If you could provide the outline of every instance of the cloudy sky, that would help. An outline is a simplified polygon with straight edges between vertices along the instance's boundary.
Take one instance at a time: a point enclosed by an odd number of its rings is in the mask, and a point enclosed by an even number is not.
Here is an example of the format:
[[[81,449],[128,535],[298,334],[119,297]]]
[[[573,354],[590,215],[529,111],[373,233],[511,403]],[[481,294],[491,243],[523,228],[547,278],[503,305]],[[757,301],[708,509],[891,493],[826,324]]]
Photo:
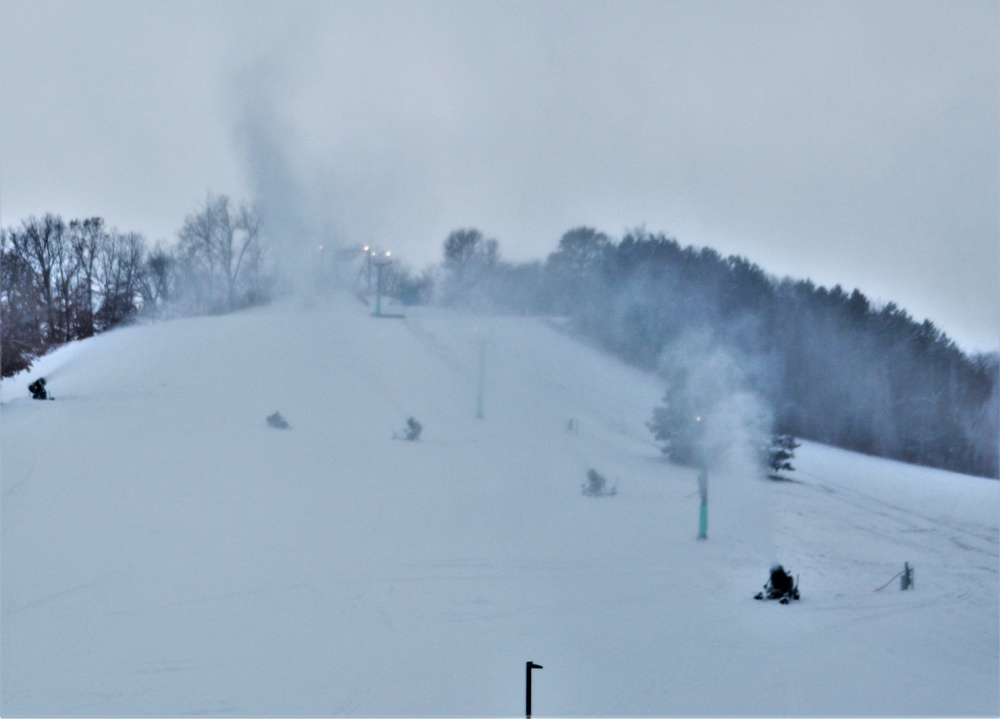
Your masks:
[[[419,269],[440,259],[443,239],[453,228],[476,227],[497,240],[506,260],[544,259],[570,227],[589,225],[616,237],[635,226],[752,259],[770,273],[860,289],[873,299],[901,304],[919,320],[930,318],[966,350],[994,350],[1000,342],[1000,7],[990,2],[558,2],[157,2],[0,0],[0,225],[10,226],[35,213],[104,217],[110,224],[167,242],[209,191],[261,204],[277,248],[290,255],[322,242],[377,243]]]

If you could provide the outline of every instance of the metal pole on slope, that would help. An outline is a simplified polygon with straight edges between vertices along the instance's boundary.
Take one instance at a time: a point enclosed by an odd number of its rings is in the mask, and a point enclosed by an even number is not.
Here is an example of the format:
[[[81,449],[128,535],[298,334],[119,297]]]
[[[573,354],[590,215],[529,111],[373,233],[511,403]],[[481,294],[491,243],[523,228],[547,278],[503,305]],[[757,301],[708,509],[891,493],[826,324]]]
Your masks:
[[[531,673],[532,669],[542,669],[543,667],[532,662],[529,660],[526,664],[526,719],[530,719],[531,715],[531,699],[532,695],[531,682]]]
[[[384,258],[374,261],[377,272],[376,307],[375,312],[375,316],[381,316],[381,303],[383,288],[383,270],[391,261],[389,258],[391,253],[386,250]]]
[[[476,418],[481,420],[484,416],[484,395],[485,373],[485,367],[486,347],[487,341],[484,337],[480,337],[477,341],[478,351],[478,371],[477,394]]]
[[[367,293],[371,295],[371,258],[375,251],[367,245],[363,249],[365,256],[365,265],[366,275]]]
[[[700,499],[699,524],[699,530],[698,539],[707,539],[707,526],[708,476],[707,469],[702,468],[698,476],[698,480]]]

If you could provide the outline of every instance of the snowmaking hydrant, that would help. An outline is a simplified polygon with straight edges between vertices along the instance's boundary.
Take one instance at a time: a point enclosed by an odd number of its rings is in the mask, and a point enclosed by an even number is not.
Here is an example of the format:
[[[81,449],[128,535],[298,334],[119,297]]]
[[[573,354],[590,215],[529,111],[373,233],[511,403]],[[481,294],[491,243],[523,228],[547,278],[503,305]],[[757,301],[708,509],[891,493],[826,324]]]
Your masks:
[[[912,589],[914,585],[913,578],[913,569],[906,561],[904,564],[904,569],[900,578],[900,589],[903,590]]]
[[[698,539],[707,539],[707,512],[708,490],[708,475],[707,470],[703,468],[698,475],[698,483],[700,499],[699,520],[699,528]]]

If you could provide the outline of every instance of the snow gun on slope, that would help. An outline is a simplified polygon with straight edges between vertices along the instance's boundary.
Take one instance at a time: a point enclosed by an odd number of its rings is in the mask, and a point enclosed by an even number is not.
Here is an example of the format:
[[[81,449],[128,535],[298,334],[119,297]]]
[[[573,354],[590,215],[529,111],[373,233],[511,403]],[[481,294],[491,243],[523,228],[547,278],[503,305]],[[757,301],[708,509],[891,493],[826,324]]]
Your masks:
[[[54,399],[48,392],[46,388],[46,378],[40,377],[28,386],[28,389],[33,399],[39,400]]]
[[[771,567],[769,580],[764,586],[763,591],[755,595],[754,599],[759,600],[767,599],[772,600],[776,599],[782,604],[788,604],[791,599],[800,600],[797,577],[793,582],[791,575],[786,572],[780,564]]]

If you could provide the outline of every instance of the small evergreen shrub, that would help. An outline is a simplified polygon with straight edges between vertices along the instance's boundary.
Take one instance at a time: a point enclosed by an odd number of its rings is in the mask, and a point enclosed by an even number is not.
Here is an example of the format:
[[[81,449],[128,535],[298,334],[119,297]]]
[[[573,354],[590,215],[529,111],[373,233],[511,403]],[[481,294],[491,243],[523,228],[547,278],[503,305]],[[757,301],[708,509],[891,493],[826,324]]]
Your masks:
[[[781,472],[793,472],[794,468],[790,460],[794,458],[794,452],[800,445],[791,434],[774,435],[766,450],[769,478],[776,480],[790,480]]]

